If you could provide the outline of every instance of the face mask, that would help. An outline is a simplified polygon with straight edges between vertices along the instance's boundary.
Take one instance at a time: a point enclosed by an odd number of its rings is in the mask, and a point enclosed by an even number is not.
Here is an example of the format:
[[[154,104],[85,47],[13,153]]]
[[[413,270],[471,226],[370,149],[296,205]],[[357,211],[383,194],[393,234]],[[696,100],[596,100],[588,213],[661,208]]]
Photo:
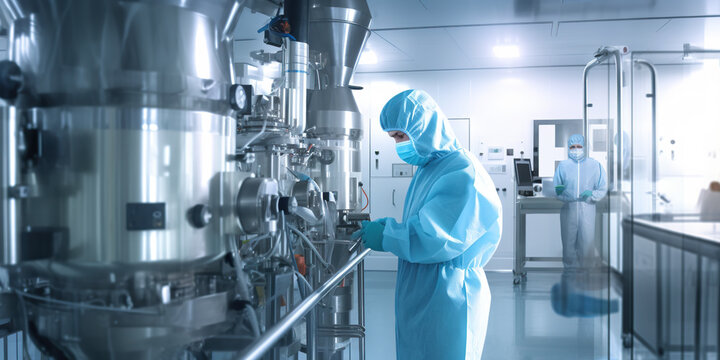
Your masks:
[[[577,161],[583,158],[584,156],[584,150],[581,148],[576,148],[574,149],[570,149],[568,154],[570,158]]]
[[[399,157],[404,161],[409,164],[419,166],[424,165],[425,161],[416,151],[411,141],[403,141],[405,142],[396,143],[396,150]]]

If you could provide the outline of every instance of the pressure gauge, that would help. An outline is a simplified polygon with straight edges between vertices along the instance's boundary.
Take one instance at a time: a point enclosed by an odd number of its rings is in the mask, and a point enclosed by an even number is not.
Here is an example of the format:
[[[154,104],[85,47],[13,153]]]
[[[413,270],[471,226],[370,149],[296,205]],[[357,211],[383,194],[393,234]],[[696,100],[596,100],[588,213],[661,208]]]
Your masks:
[[[251,99],[253,95],[253,90],[251,85],[245,85],[235,84],[230,87],[229,92],[229,97],[231,108],[240,114],[238,115],[247,115],[251,113]]]

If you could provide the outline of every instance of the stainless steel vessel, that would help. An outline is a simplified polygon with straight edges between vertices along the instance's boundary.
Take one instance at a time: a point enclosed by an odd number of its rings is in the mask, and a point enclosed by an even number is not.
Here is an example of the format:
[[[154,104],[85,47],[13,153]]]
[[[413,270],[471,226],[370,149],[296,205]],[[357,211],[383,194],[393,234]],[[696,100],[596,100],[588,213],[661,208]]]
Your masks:
[[[22,70],[22,88],[15,102],[15,119],[22,148],[16,170],[21,174],[17,184],[25,193],[17,211],[21,232],[15,235],[20,244],[24,238],[54,237],[62,251],[53,255],[56,260],[127,264],[170,261],[186,261],[221,255],[224,250],[218,216],[209,226],[197,227],[188,220],[187,212],[195,205],[219,208],[222,199],[210,195],[211,183],[234,166],[228,159],[234,152],[234,120],[230,115],[227,93],[233,78],[228,49],[222,30],[231,22],[234,2],[213,0],[200,2],[80,0],[49,1],[28,0],[4,2],[3,13],[11,22],[9,58]]]
[[[10,26],[9,63],[3,63],[4,95],[10,94],[2,129],[3,159],[3,256],[10,278],[3,286],[16,292],[29,335],[40,349],[56,358],[139,358],[182,357],[191,343],[229,329],[229,303],[236,295],[235,282],[224,276],[221,268],[228,237],[253,232],[242,227],[248,224],[269,232],[277,211],[268,208],[277,201],[277,186],[253,187],[250,174],[237,173],[234,164],[236,124],[227,98],[233,78],[228,37],[239,14],[240,3],[228,0],[172,1],[68,0],[20,0],[1,3],[2,15]],[[237,207],[239,193],[255,202]]]

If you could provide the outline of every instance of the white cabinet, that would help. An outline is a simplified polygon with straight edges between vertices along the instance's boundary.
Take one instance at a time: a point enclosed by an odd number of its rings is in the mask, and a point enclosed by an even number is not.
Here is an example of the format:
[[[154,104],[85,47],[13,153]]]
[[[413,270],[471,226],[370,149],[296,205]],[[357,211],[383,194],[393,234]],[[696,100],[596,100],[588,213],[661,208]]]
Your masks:
[[[398,222],[402,220],[403,210],[404,204],[411,178],[407,177],[397,178],[376,178],[374,176],[371,180],[370,197],[370,212],[372,220],[385,217],[394,217]]]

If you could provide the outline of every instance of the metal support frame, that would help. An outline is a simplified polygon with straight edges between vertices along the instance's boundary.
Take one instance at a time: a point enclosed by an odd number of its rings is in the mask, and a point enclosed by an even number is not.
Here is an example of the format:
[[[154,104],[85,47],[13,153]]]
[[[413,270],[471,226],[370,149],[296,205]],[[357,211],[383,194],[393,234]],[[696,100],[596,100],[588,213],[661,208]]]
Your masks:
[[[622,182],[615,179],[622,173],[622,156],[617,163],[617,169],[612,166],[614,161],[614,151],[612,145],[612,135],[615,129],[613,125],[616,126],[618,131],[622,131],[622,60],[620,50],[612,47],[603,47],[595,54],[595,58],[588,62],[583,70],[583,130],[586,142],[589,134],[588,105],[588,75],[590,70],[605,60],[612,56],[615,62],[616,92],[616,115],[615,124],[608,121],[608,162],[607,166],[608,176],[608,190],[622,192]],[[622,139],[617,143],[618,149],[618,153],[622,154],[623,148]]]
[[[290,312],[276,324],[269,329],[251,344],[240,356],[241,359],[253,360],[260,359],[266,352],[270,350],[277,341],[297,322],[304,316],[312,311],[316,305],[338,285],[342,279],[346,276],[360,263],[361,263],[371,250],[366,248],[335,273],[332,277],[300,303],[297,307]]]
[[[648,61],[643,59],[635,59],[634,63],[645,67],[649,70],[651,78],[651,92],[645,95],[651,99],[651,117],[652,155],[652,194],[653,198],[652,209],[652,213],[657,213],[656,206],[657,206],[655,198],[657,197],[657,134],[656,111],[657,94],[656,91],[656,70],[654,65]]]

